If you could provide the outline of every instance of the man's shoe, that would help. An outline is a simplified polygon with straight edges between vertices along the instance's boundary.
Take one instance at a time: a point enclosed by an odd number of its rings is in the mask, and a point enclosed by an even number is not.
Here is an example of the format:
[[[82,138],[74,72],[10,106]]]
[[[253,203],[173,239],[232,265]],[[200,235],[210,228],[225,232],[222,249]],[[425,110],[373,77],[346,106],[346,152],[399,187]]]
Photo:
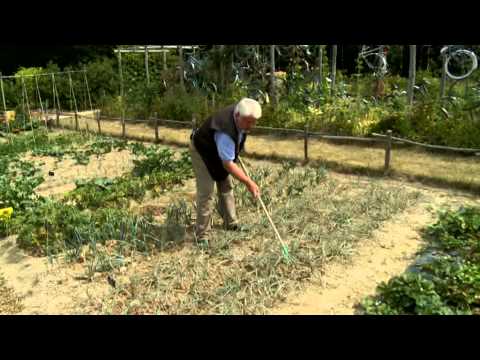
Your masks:
[[[209,243],[208,239],[203,237],[204,238],[197,238],[196,234],[194,234],[194,241],[196,245],[200,248],[205,249],[209,247]]]
[[[202,249],[207,249],[209,248],[209,244],[208,240],[198,240],[196,243],[197,246]]]
[[[239,231],[241,232],[246,231],[248,230],[246,226],[238,224],[234,224],[227,226],[227,230],[230,231]]]

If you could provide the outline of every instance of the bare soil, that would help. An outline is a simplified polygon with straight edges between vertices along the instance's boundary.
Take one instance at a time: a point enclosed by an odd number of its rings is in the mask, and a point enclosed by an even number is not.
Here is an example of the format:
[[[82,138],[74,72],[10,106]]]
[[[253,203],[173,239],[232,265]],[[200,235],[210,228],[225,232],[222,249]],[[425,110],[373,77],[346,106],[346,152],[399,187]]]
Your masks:
[[[7,283],[22,300],[23,309],[19,314],[68,314],[75,313],[75,303],[85,301],[91,296],[97,295],[109,290],[109,284],[99,275],[92,283],[84,280],[85,271],[82,264],[65,265],[60,262],[49,263],[48,259],[29,256],[15,244],[15,236],[0,240],[0,268]]]
[[[65,158],[59,161],[58,159],[46,156],[34,156],[27,154],[23,159],[29,161],[34,161],[38,163],[44,163],[40,167],[45,180],[43,183],[38,186],[36,190],[37,194],[44,196],[60,197],[64,194],[75,189],[75,181],[98,178],[116,178],[132,170],[133,168],[133,156],[128,150],[116,151],[116,150],[98,157],[94,156],[90,157],[90,162],[86,165],[75,164],[75,160],[69,158]],[[53,176],[48,173],[53,171]]]

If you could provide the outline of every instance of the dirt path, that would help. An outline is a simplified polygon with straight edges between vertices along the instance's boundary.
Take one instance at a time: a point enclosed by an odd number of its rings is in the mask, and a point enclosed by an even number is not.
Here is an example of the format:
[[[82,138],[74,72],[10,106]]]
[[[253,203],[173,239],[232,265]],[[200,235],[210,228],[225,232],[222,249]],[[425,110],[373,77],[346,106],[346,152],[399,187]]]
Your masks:
[[[59,263],[50,264],[46,258],[37,258],[26,255],[15,243],[15,237],[13,236],[0,241],[0,268],[3,276],[16,295],[20,297],[23,309],[19,314],[64,314],[75,313],[76,304],[92,296],[100,296],[110,289],[107,281],[100,275],[92,283],[84,280],[85,271],[82,264],[66,265]]]
[[[383,281],[387,281],[394,276],[402,274],[413,262],[418,251],[422,248],[423,242],[420,231],[425,226],[435,221],[437,209],[445,204],[457,206],[468,203],[479,205],[479,200],[468,196],[423,189],[424,200],[395,219],[386,223],[368,240],[363,242],[356,248],[356,252],[348,263],[334,263],[327,265],[322,275],[317,276],[312,285],[300,294],[292,294],[285,303],[271,311],[271,314],[334,315],[350,315],[355,314],[357,304],[367,296],[375,294],[376,287]]]

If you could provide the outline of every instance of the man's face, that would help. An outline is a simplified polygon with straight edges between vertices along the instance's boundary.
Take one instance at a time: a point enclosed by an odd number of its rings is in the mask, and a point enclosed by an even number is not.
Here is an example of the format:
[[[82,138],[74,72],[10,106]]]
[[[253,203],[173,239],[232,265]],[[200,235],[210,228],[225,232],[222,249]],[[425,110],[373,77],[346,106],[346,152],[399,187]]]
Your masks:
[[[253,118],[255,117],[247,116],[238,116],[237,114],[237,120],[238,118],[237,124],[239,128],[247,132],[251,130],[254,126],[255,127],[257,119]]]

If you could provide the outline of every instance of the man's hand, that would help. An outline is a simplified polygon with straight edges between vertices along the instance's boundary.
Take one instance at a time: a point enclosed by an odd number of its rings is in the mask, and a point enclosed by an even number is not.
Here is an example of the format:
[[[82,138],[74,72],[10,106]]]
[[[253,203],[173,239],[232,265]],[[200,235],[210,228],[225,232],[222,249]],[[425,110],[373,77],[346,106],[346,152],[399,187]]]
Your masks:
[[[250,180],[246,185],[248,190],[252,195],[255,199],[258,199],[260,195],[260,189],[256,183],[254,181]]]

